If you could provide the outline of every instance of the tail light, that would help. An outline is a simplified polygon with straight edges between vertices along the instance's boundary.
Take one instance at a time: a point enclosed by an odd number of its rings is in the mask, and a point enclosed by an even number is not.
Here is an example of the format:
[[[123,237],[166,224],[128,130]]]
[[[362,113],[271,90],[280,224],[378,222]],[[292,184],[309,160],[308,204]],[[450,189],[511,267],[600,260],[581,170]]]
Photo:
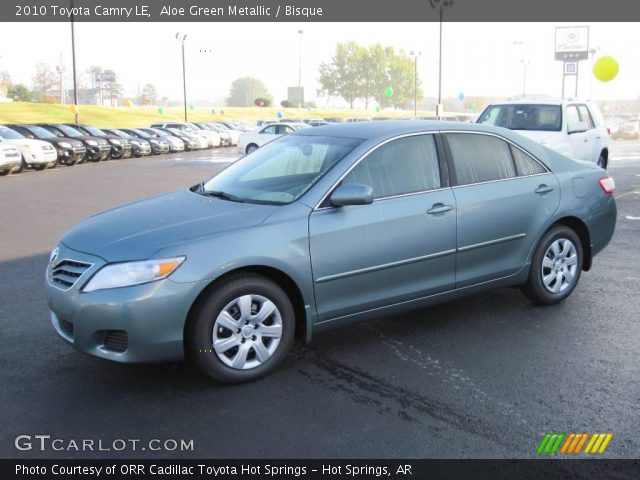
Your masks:
[[[600,179],[599,182],[600,185],[606,195],[610,195],[614,193],[615,187],[615,183],[612,177],[608,176],[607,176]]]

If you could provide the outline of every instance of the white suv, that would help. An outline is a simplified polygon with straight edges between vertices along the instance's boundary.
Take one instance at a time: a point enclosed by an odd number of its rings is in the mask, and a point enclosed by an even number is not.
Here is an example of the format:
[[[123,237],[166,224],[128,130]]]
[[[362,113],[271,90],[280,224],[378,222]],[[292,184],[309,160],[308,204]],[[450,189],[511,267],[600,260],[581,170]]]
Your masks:
[[[567,156],[580,160],[595,162],[606,170],[609,156],[609,131],[604,125],[602,116],[595,104],[578,100],[568,101],[535,101],[519,100],[510,102],[489,104],[479,117],[477,123],[499,126],[513,130]]]

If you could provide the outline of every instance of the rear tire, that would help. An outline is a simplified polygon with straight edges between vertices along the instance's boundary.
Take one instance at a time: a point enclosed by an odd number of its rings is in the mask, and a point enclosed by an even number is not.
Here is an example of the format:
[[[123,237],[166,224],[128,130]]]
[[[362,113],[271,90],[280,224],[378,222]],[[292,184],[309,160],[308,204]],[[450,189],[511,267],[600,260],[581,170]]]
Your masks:
[[[47,168],[47,164],[40,164],[36,166],[33,166],[33,169],[37,171],[42,171],[46,169]]]
[[[232,276],[210,289],[200,301],[190,319],[185,332],[186,347],[190,357],[204,374],[220,382],[234,384],[257,380],[274,371],[285,359],[293,343],[295,326],[295,314],[288,296],[280,286],[266,277],[250,273],[242,273]]]
[[[556,304],[566,299],[576,287],[580,278],[583,262],[583,252],[581,240],[573,230],[565,226],[557,225],[546,232],[535,249],[530,268],[529,277],[526,283],[521,286],[522,293],[536,304],[549,305]]]

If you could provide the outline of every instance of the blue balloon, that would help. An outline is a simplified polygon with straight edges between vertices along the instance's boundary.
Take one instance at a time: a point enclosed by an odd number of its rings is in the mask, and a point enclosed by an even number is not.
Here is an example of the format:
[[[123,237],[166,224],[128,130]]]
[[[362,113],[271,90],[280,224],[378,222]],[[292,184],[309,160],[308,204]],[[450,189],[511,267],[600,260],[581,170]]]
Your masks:
[[[307,106],[307,111],[311,111],[311,106]]]
[[[215,107],[211,109],[211,111],[214,115],[216,112],[216,108]]]
[[[277,112],[277,116],[278,118],[282,118],[283,117],[283,113],[281,112]]]
[[[464,93],[460,92],[458,95],[458,99],[459,101],[463,101],[465,97]]]

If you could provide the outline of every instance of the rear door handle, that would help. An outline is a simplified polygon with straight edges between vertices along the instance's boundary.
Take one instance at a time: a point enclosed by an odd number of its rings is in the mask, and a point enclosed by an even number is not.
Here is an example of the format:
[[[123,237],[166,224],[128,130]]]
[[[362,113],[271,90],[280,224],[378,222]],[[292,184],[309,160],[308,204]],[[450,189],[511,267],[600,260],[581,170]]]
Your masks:
[[[545,184],[541,184],[535,191],[535,193],[540,194],[542,194],[550,192],[554,190],[554,188],[546,185]]]
[[[427,214],[433,215],[441,213],[444,213],[453,209],[453,205],[445,205],[441,203],[437,203],[433,205],[431,209],[427,210]]]

